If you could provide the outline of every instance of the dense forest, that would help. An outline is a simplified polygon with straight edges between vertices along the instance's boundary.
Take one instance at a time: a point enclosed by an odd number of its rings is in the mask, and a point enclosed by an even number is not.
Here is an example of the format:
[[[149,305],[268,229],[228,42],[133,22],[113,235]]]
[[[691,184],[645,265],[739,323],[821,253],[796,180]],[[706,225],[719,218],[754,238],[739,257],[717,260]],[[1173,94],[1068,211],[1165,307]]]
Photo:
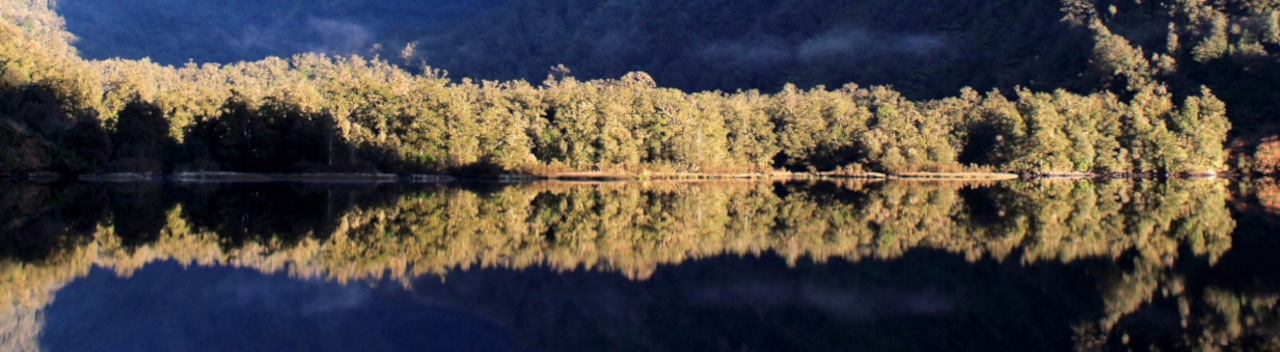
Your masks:
[[[790,267],[828,261],[853,262],[872,269],[886,263],[911,263],[923,253],[945,254],[952,265],[929,265],[893,277],[948,276],[987,267],[993,284],[1023,286],[1041,296],[1060,297],[1068,291],[1034,286],[1074,283],[1084,297],[1071,312],[1070,335],[1080,349],[1091,350],[1128,341],[1136,345],[1195,350],[1224,345],[1241,347],[1277,344],[1269,333],[1277,324],[1276,270],[1248,257],[1274,255],[1274,215],[1248,199],[1276,198],[1274,182],[1254,183],[1248,191],[1224,180],[1044,181],[981,184],[948,182],[769,182],[530,183],[469,189],[427,185],[318,185],[208,184],[181,186],[153,183],[59,186],[34,182],[0,186],[0,281],[0,300],[19,312],[0,310],[13,323],[39,317],[29,313],[48,303],[52,290],[99,265],[126,276],[152,262],[170,260],[190,265],[225,265],[342,282],[383,278],[406,282],[424,274],[453,278],[481,268],[617,273],[634,280],[654,280],[664,265],[774,253]],[[1002,297],[992,305],[1022,304],[1027,297]],[[1170,326],[1149,323],[1150,313],[1169,318]],[[1025,280],[1007,280],[1008,275],[1026,272]],[[1008,344],[1018,338],[995,330]]]
[[[429,39],[414,38],[409,24],[373,26],[351,47],[316,44],[319,52],[226,64],[118,59],[81,59],[57,11],[110,17],[126,8],[156,8],[158,18],[202,28],[163,9],[198,5],[179,1],[106,9],[91,3],[5,0],[0,47],[1,174],[52,171],[64,174],[227,170],[261,172],[365,171],[483,175],[499,173],[550,174],[573,171],[742,173],[784,169],[901,172],[944,171],[1201,173],[1227,170],[1273,172],[1280,163],[1280,142],[1272,137],[1277,43],[1276,5],[1247,2],[1027,2],[1015,6],[870,2],[863,4],[698,1],[685,5],[641,1],[532,3],[516,1],[432,7],[430,1],[399,13],[405,16],[450,14],[451,23],[424,21],[423,26],[452,29]],[[229,4],[208,11],[235,12],[229,23],[271,23],[258,17],[283,11],[280,24],[249,30],[243,37],[272,38],[256,32],[328,26],[290,26],[286,21],[325,22],[350,35],[389,1],[342,20],[325,17],[350,9],[334,1],[309,6],[283,1]],[[615,25],[635,30],[616,39],[638,54],[584,52],[561,46],[576,43],[545,38],[554,32],[589,42]],[[769,42],[798,44],[787,59],[761,68],[699,66],[679,57],[688,54],[721,63],[764,56]],[[367,43],[410,43],[386,59],[378,51],[349,54]],[[806,20],[796,29],[758,17],[729,16],[740,12]],[[96,32],[77,42],[98,57],[108,55]],[[579,80],[564,66],[545,67],[566,62],[583,67],[589,74],[622,77]],[[438,67],[510,81],[455,79]],[[718,56],[685,47],[665,48],[660,45],[714,45]],[[694,92],[662,87],[668,79],[678,87],[735,89]],[[476,40],[494,44],[478,51],[463,43]],[[132,27],[98,26],[102,36]],[[700,77],[730,77],[724,82],[698,83]],[[272,54],[266,45],[239,55]],[[538,71],[512,66],[512,61],[537,65]],[[919,14],[920,21],[893,20]],[[192,53],[213,52],[194,45]],[[907,58],[934,49],[940,53]],[[829,34],[844,28],[855,34]]]

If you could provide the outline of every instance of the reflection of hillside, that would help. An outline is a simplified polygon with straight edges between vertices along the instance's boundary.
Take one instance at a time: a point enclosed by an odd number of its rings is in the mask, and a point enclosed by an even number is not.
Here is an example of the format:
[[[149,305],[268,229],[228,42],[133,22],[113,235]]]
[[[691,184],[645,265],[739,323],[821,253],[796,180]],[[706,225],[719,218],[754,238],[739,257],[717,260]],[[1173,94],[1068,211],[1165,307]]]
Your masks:
[[[1237,227],[1231,250],[1223,254],[1216,262],[1182,261],[1169,268],[1158,268],[1154,265],[1135,262],[1132,269],[1123,275],[1113,274],[1100,285],[1108,306],[1106,319],[1080,326],[1080,338],[1117,349],[1127,341],[1130,349],[1154,349],[1146,346],[1178,346],[1186,350],[1244,350],[1269,351],[1280,350],[1280,262],[1275,259],[1280,250],[1280,221],[1265,206],[1272,180],[1234,183],[1231,203]]]
[[[5,197],[0,271],[5,301],[27,308],[16,310],[34,322],[53,289],[99,265],[126,275],[152,261],[169,260],[203,265],[220,264],[343,282],[386,275],[397,280],[477,267],[522,268],[537,266],[563,271],[581,268],[619,272],[633,279],[647,279],[658,266],[720,256],[776,253],[793,265],[803,258],[892,261],[914,250],[948,251],[974,262],[1017,260],[1022,266],[1096,259],[1130,263],[1099,273],[1097,285],[1107,310],[1100,321],[1081,325],[1080,339],[1116,343],[1104,333],[1124,330],[1135,314],[1167,301],[1197,299],[1193,306],[1229,307],[1193,311],[1221,317],[1234,306],[1274,306],[1275,299],[1247,297],[1253,303],[1229,305],[1220,293],[1187,292],[1183,267],[1192,263],[1212,267],[1230,248],[1236,223],[1226,205],[1226,181],[1174,180],[1170,181],[1045,181],[980,185],[956,183],[755,183],[751,182],[562,184],[539,183],[465,189],[429,186],[425,188],[296,186],[109,187],[7,186]],[[1215,332],[1219,325],[1193,321],[1188,326]],[[1227,335],[1228,341],[1247,334]]]
[[[620,271],[634,278],[643,278],[658,265],[725,254],[756,254],[772,250],[793,262],[801,257],[895,258],[916,247],[956,252],[974,260],[989,255],[1001,260],[1016,251],[1025,262],[1096,257],[1116,258],[1131,251],[1152,262],[1173,262],[1184,243],[1194,255],[1215,259],[1229,248],[1233,222],[1224,205],[1223,183],[1176,180],[1172,183],[1140,182],[1087,183],[1079,182],[1013,184],[971,189],[958,184],[852,184],[845,188],[822,190],[799,185],[740,183],[706,185],[670,183],[575,186],[540,184],[509,187],[483,195],[467,190],[436,189],[414,192],[382,204],[356,207],[331,217],[331,223],[274,232],[228,249],[221,248],[252,224],[271,230],[281,222],[297,227],[307,219],[276,218],[234,221],[252,216],[269,217],[270,210],[239,208],[232,201],[218,208],[222,229],[186,224],[182,219],[204,216],[186,207],[170,211],[166,227],[145,247],[157,257],[268,265],[262,269],[281,269],[286,262],[300,276],[324,275],[342,281],[390,273],[391,277],[402,278],[474,266],[519,268],[542,264],[561,270],[587,268]],[[139,254],[116,251],[105,264],[127,271]],[[972,210],[988,196],[1002,208],[994,215]]]
[[[962,350],[1021,351],[1055,351],[1071,345],[1073,323],[1092,317],[1099,308],[1092,287],[1077,284],[1089,276],[1083,269],[1106,261],[1043,263],[1033,266],[984,259],[972,263],[960,256],[925,249],[914,251],[894,260],[865,259],[856,263],[840,260],[819,264],[803,261],[790,265],[770,254],[757,258],[718,257],[658,268],[650,278],[638,282],[595,272],[553,273],[539,267],[520,272],[481,269],[451,274],[446,282],[429,278],[415,281],[413,293],[431,301],[460,306],[510,328],[519,340],[554,351],[674,350],[695,351],[939,351]]]
[[[986,255],[1001,260],[1017,252],[1024,262],[1100,257],[1115,258],[1132,250],[1154,262],[1175,260],[1180,243],[1188,245],[1194,255],[1215,258],[1228,249],[1233,222],[1224,204],[1224,183],[1179,180],[1168,182],[1054,182],[1014,183],[983,187],[953,183],[861,183],[808,185],[751,183],[547,184],[520,185],[482,192],[442,188],[420,189],[395,198],[370,190],[263,187],[223,190],[121,189],[67,200],[83,208],[110,197],[111,216],[100,217],[101,226],[45,226],[52,230],[14,232],[5,239],[26,240],[31,233],[42,234],[55,242],[75,238],[93,238],[76,245],[75,252],[92,247],[97,264],[127,272],[151,260],[170,258],[190,262],[248,265],[271,271],[287,269],[301,276],[324,275],[341,281],[388,274],[400,278],[480,265],[519,268],[541,263],[558,269],[595,268],[620,271],[641,279],[657,265],[724,254],[756,254],[773,250],[794,263],[799,257],[895,258],[914,248],[932,248],[962,254],[973,261]],[[25,206],[47,203],[36,194],[12,199]],[[67,211],[53,210],[28,218],[55,218]],[[47,192],[52,187],[27,187],[24,192]],[[21,246],[9,256],[30,257]]]

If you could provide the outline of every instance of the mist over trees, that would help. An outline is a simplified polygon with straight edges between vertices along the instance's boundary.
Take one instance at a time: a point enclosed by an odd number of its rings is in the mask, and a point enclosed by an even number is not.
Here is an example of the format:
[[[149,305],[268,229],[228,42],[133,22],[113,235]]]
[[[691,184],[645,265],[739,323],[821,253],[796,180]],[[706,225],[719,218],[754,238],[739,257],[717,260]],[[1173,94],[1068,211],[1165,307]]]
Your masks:
[[[62,0],[56,10],[68,20],[68,30],[80,38],[76,45],[87,59],[149,57],[160,64],[181,65],[188,61],[230,63],[313,51],[331,54],[377,54],[395,60],[407,43],[416,43],[413,58],[450,72],[452,76],[480,79],[542,81],[549,67],[563,63],[584,79],[616,78],[634,70],[650,73],[660,85],[687,91],[753,89],[776,91],[791,82],[805,89],[820,84],[836,87],[852,81],[864,85],[891,84],[912,99],[948,97],[963,87],[1011,90],[1018,84],[1035,90],[1078,89],[1076,73],[1083,71],[1088,55],[1077,49],[1088,45],[1089,33],[1061,22],[1058,1],[857,1],[729,0],[669,1],[498,0],[478,1],[435,0],[317,1],[283,0],[266,1],[132,0],[114,1]]]

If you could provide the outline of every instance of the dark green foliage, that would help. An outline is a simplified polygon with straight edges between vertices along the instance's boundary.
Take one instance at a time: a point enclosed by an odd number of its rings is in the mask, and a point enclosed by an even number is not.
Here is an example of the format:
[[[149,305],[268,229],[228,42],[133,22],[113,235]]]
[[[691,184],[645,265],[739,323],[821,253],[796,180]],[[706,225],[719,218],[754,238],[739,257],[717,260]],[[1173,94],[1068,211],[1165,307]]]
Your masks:
[[[109,156],[111,148],[105,131],[89,106],[93,89],[85,84],[89,80],[87,66],[80,62],[64,60],[69,50],[55,16],[42,11],[44,4],[24,3],[20,5],[4,4],[3,13],[6,22],[0,25],[0,174],[52,171],[67,173],[77,173],[95,169],[103,165]],[[9,20],[21,19],[20,23],[43,23],[53,28],[33,26],[14,27]]]
[[[1170,93],[1179,98],[1198,94],[1207,86],[1224,104],[1234,126],[1232,147],[1237,154],[1251,154],[1252,147],[1266,138],[1280,133],[1280,127],[1275,118],[1275,111],[1280,110],[1280,100],[1274,97],[1280,86],[1280,31],[1280,5],[1274,1],[1254,0],[1228,1],[1096,1],[1070,0],[1065,8],[1075,26],[1091,28],[1097,38],[1089,73],[1099,83],[1108,84],[1113,91],[1134,93],[1147,89]],[[1244,157],[1231,166],[1248,169],[1248,159]]]
[[[111,168],[122,171],[151,172],[161,172],[165,170],[163,163],[168,159],[165,154],[174,151],[176,142],[169,137],[169,121],[157,107],[140,101],[136,100],[126,105],[117,115],[110,138],[115,147]]]

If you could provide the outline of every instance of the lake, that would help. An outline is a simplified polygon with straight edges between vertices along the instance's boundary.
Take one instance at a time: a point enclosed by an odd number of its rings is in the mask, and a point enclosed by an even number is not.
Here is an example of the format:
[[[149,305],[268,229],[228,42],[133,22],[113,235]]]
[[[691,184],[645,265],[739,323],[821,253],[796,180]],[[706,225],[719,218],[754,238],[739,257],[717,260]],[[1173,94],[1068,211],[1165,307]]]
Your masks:
[[[1089,181],[1059,180],[986,182],[837,181],[572,182],[405,184],[203,183],[0,183],[0,350],[104,350],[157,351],[211,350],[636,351],[991,351],[1280,349],[1280,186],[1273,180],[1178,179]]]

